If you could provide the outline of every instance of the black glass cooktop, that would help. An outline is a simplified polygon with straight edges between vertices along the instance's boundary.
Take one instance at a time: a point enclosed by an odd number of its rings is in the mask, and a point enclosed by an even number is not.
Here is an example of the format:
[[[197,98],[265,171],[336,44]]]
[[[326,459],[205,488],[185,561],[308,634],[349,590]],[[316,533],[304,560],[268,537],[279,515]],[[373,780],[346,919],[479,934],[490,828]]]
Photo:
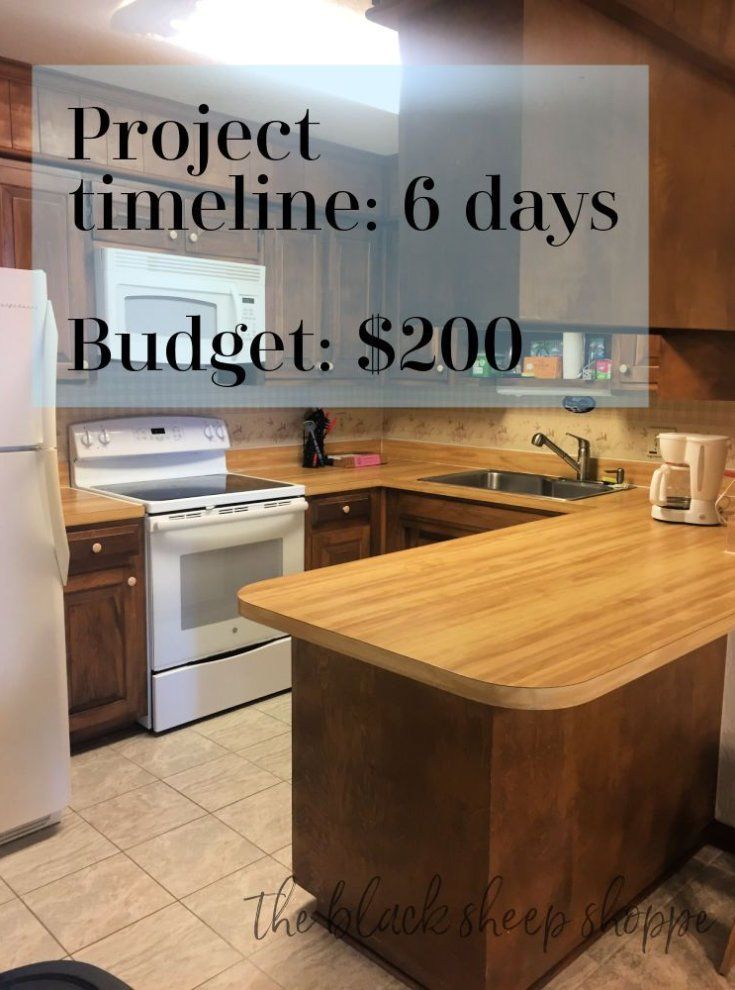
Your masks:
[[[102,490],[107,492],[145,501],[166,501],[190,498],[201,498],[210,496],[289,488],[289,484],[252,477],[233,474],[215,474],[201,476],[132,482],[105,486]]]

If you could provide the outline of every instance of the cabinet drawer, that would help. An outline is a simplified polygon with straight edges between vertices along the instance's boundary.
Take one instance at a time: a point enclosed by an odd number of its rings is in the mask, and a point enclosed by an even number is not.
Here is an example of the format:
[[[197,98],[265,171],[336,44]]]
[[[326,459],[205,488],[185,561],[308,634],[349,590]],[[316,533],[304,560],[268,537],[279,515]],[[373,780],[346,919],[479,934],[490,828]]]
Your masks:
[[[371,499],[368,493],[322,497],[310,502],[310,520],[312,527],[330,523],[359,520],[369,520],[371,511]]]
[[[103,566],[112,559],[137,554],[141,551],[139,527],[112,527],[108,529],[92,531],[87,530],[78,534],[73,532],[69,534],[70,560],[70,572]]]

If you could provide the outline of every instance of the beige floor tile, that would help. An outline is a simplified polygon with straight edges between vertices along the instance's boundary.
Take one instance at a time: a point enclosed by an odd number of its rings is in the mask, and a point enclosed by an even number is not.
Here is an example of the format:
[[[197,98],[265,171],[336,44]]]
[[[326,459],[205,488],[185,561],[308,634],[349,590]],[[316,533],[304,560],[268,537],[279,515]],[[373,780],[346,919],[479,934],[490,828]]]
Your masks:
[[[327,932],[320,926],[316,926],[304,935],[296,935],[291,938],[273,940],[252,955],[251,961],[275,980],[285,990],[324,990],[328,988],[349,988],[353,990],[405,990],[405,984],[399,981],[365,956]]]
[[[291,733],[287,732],[247,747],[240,751],[240,755],[262,768],[274,774],[282,780],[291,780],[292,774],[292,746]]]
[[[75,954],[75,958],[98,966],[111,972],[136,990],[190,990],[239,961],[239,954],[196,918],[178,902]]]
[[[270,853],[288,844],[291,840],[291,785],[284,782],[267,789],[219,810],[216,814],[220,819],[265,851]]]
[[[122,853],[112,857],[26,895],[25,902],[68,952],[72,953],[170,904],[174,898]]]
[[[65,955],[63,948],[58,944],[24,904],[17,899],[0,906],[0,972],[36,962],[59,959]]]
[[[290,871],[269,856],[185,898],[184,903],[208,925],[247,957],[270,941],[288,937],[285,924],[273,929],[273,917],[278,890],[285,884],[283,896],[279,902],[280,917],[292,920],[299,909],[311,906],[312,900],[306,893],[289,882]],[[298,934],[292,938],[302,938]]]
[[[197,724],[196,731],[216,743],[230,750],[241,750],[246,747],[284,733],[284,723],[254,708],[250,707],[238,709]]]
[[[155,781],[155,777],[108,746],[73,755],[71,762],[72,796],[70,804],[76,811]]]
[[[209,811],[214,811],[277,783],[279,778],[235,753],[228,753],[228,755],[166,778],[167,783]]]
[[[292,858],[292,845],[290,844],[272,854],[273,858],[284,865],[291,871],[293,867]]]
[[[201,985],[197,990],[281,990],[280,986],[264,973],[247,961],[243,961]]]
[[[117,853],[115,846],[74,812],[66,812],[59,824],[8,844],[0,849],[0,875],[17,894],[24,894]]]
[[[0,905],[12,900],[15,896],[11,889],[1,880],[0,881]]]
[[[551,981],[547,984],[548,990],[584,990],[588,982],[599,968],[597,963],[585,952],[573,961]]]
[[[254,707],[290,725],[292,718],[292,696],[290,690],[289,692],[270,698],[256,704]]]
[[[200,733],[187,728],[159,736],[148,733],[142,733],[114,744],[116,751],[131,760],[159,778],[167,777],[192,767],[224,755],[226,751]]]
[[[161,781],[154,783],[85,809],[82,816],[120,848],[127,848],[205,815],[204,810]]]
[[[179,827],[127,850],[130,857],[179,899],[263,857],[262,850],[248,841],[216,818],[209,816]]]

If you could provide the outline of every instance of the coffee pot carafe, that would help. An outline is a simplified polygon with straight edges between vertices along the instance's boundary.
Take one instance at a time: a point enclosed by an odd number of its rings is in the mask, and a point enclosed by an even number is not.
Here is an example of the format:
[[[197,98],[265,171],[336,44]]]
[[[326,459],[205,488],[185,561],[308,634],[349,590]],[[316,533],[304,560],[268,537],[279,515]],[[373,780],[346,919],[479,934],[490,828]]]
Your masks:
[[[720,521],[716,507],[726,463],[730,441],[728,437],[694,434],[663,433],[658,435],[659,448],[665,463],[654,472],[651,482],[650,497],[653,518],[663,521],[703,525],[717,525]]]

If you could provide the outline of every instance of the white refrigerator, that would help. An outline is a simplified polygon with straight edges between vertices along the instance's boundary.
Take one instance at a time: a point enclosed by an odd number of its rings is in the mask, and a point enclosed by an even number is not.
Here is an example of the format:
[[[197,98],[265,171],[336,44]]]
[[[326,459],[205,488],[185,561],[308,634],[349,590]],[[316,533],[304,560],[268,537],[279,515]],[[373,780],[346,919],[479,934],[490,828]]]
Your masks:
[[[0,843],[56,822],[69,799],[69,736],[63,601],[63,587],[67,575],[69,554],[61,507],[55,429],[55,390],[57,333],[43,272],[0,269],[0,541]]]

